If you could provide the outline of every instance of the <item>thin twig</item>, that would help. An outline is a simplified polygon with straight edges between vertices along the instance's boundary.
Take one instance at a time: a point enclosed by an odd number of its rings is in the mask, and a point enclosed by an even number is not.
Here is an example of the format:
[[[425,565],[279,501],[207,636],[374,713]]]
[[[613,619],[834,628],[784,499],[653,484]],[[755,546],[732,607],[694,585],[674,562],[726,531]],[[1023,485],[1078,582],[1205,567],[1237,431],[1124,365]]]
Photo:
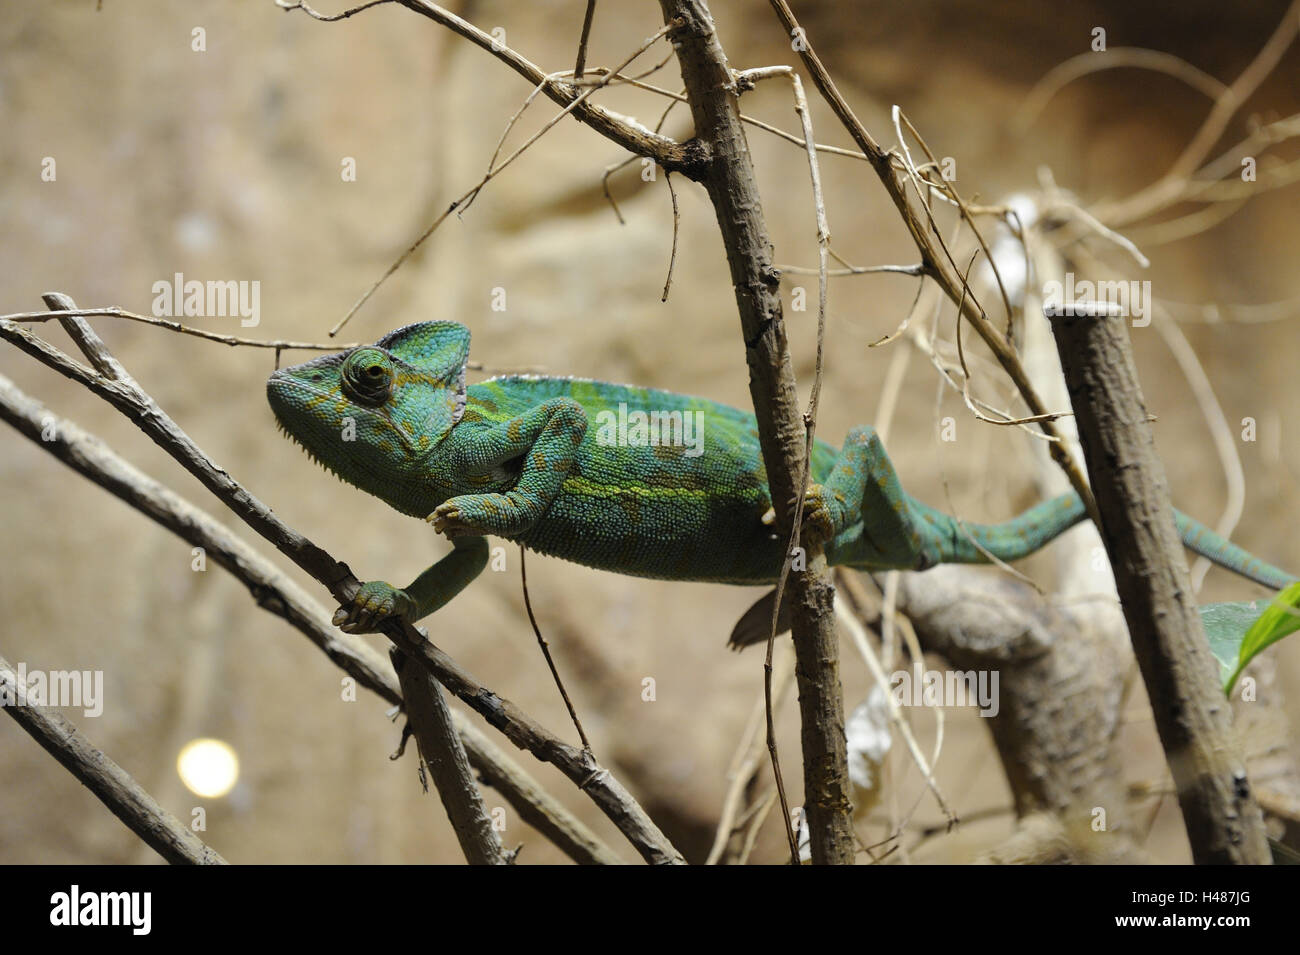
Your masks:
[[[885,273],[891,273],[915,276],[924,276],[927,270],[924,265],[919,263],[911,265],[849,266],[839,269],[829,269],[826,274],[831,277]],[[775,266],[784,274],[820,275],[822,270],[815,268],[787,265]]]
[[[664,287],[660,302],[667,302],[677,254],[680,219],[677,193],[671,181],[671,173],[665,171],[665,180],[670,194],[673,214],[673,226],[670,259]]]
[[[1043,111],[1049,101],[1066,86],[1085,76],[1106,70],[1122,68],[1144,69],[1175,77],[1213,100],[1224,94],[1227,88],[1222,82],[1179,57],[1165,52],[1133,47],[1113,47],[1106,50],[1102,57],[1091,51],[1079,54],[1060,63],[1041,78],[1029,92],[1014,118],[1015,127],[1022,136]]]
[[[573,76],[576,81],[581,81],[584,74],[588,43],[596,6],[596,0],[588,0],[584,17]]]
[[[761,756],[765,742],[761,729],[766,727],[766,717],[769,711],[767,680],[756,701],[729,765],[726,776],[729,782],[712,847],[706,861],[708,865],[718,864],[737,830],[747,823],[740,808],[746,792],[752,787],[761,768]],[[787,649],[774,666],[772,710],[779,709],[786,696],[794,674],[792,653]],[[774,788],[767,793],[774,801],[777,793]]]
[[[25,312],[0,315],[0,321],[35,323],[73,317],[93,317],[104,316],[121,318],[165,328],[180,333],[232,346],[275,349],[276,351],[293,350],[335,351],[357,347],[353,344],[303,342],[286,340],[259,340],[218,333],[192,327],[173,320],[139,314],[115,307],[102,307],[87,309],[67,309],[39,312]],[[394,0],[382,0],[382,2],[394,2]]]
[[[1246,485],[1243,467],[1234,436],[1211,382],[1194,350],[1179,327],[1157,303],[1154,307],[1156,328],[1174,357],[1196,400],[1211,437],[1224,473],[1227,497],[1223,512],[1215,525],[1215,531],[1225,538],[1231,537],[1244,511]],[[1193,589],[1199,593],[1212,562],[1199,556],[1190,571]]]
[[[521,584],[527,616],[551,673],[582,743],[583,750],[588,753],[592,753],[592,748],[573,704],[551,655],[548,643],[542,634],[532,609],[526,574],[526,547],[521,543],[520,549]]]

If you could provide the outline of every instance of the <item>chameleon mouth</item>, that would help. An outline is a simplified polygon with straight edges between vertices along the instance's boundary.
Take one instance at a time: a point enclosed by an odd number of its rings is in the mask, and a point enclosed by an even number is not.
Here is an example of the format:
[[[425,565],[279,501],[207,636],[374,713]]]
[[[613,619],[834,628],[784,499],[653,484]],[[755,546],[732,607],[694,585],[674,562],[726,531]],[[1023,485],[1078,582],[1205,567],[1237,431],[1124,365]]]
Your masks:
[[[278,369],[267,380],[267,398],[275,419],[275,424],[278,431],[305,452],[309,459],[342,480],[342,475],[327,461],[322,458],[288,426],[286,419],[292,406],[288,398],[292,393],[316,395],[323,395],[323,393],[309,387]]]

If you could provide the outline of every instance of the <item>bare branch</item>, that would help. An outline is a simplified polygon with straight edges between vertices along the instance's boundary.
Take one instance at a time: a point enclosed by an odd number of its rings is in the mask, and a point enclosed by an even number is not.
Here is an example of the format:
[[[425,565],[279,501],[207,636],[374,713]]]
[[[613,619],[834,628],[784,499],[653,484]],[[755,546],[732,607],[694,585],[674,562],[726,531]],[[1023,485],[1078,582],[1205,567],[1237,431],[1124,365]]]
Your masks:
[[[468,862],[473,865],[507,865],[501,844],[483,804],[482,798],[441,688],[428,671],[414,664],[395,648],[389,653],[402,689],[405,710],[423,762],[427,766],[450,822]]]
[[[684,25],[672,32],[699,140],[706,144],[711,160],[702,181],[713,204],[727,256],[740,316],[761,446],[780,532],[787,539],[794,531],[804,492],[798,478],[805,473],[804,429],[800,414],[779,295],[779,275],[771,264],[771,244],[739,113],[738,90],[706,5],[698,0],[659,0],[666,20],[681,19]],[[844,716],[833,611],[833,589],[819,543],[809,547],[806,568],[793,572],[792,607],[802,725],[806,811],[809,819],[814,863],[852,864],[855,854],[844,729]],[[783,823],[789,836],[788,802],[782,797]]]
[[[0,375],[0,416],[41,448],[192,545],[202,548],[207,556],[245,585],[261,608],[287,621],[359,684],[394,705],[403,702],[398,683],[389,661],[360,637],[331,626],[329,613],[277,567],[211,516],[133,467],[99,440],[70,421],[54,415]],[[617,864],[620,860],[598,838],[459,712],[452,712],[471,763],[531,825],[580,863]]]
[[[29,700],[27,687],[18,680],[18,674],[5,659],[0,658],[0,694],[8,698],[1,708],[93,793],[115,815],[170,864],[225,865],[226,861],[160,805],[123,769],[96,747],[72,724],[56,711]]]
[[[16,324],[0,321],[0,335],[39,361],[83,385],[121,411],[252,528],[267,539],[296,564],[327,587],[339,603],[349,602],[361,584],[346,566],[287,525],[213,463],[152,399],[132,382],[108,379],[94,374]],[[588,754],[561,741],[511,702],[489,691],[409,623],[391,619],[384,626],[384,633],[402,650],[425,666],[443,685],[501,730],[514,744],[555,765],[593,799],[647,859],[655,863],[679,863],[685,861],[621,785]],[[72,310],[75,306],[65,296],[61,308]]]
[[[1049,315],[1102,517],[1099,527],[1114,571],[1123,610],[1179,800],[1194,859],[1200,864],[1264,864],[1270,859],[1262,817],[1234,741],[1213,658],[1191,595],[1186,564],[1175,523],[1163,468],[1157,456],[1133,362],[1125,320],[1108,312],[1074,307],[1071,314]]]

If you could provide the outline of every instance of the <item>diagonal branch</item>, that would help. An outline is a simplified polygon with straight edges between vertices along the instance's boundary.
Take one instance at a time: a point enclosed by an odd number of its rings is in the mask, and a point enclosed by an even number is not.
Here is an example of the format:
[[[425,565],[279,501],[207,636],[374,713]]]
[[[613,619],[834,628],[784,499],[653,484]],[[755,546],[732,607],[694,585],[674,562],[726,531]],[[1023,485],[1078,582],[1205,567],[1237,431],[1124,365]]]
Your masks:
[[[129,774],[87,740],[74,725],[53,709],[31,702],[15,671],[6,660],[0,657],[0,693],[7,697],[2,708],[47,751],[79,780],[125,824],[170,864],[226,865],[225,860],[153,799]]]
[[[1015,350],[986,316],[968,291],[940,238],[931,228],[931,223],[916,212],[908,198],[905,184],[894,172],[891,154],[881,148],[854,113],[834,83],[785,0],[770,0],[770,4],[789,35],[802,38],[796,48],[815,85],[869,161],[897,209],[922,257],[922,265],[951,301],[958,306],[960,317],[971,324],[1013,382],[1040,428],[1049,439],[1052,458],[1065,473],[1094,522],[1099,521],[1095,503],[1083,471],[1063,441],[1050,412],[1034,388]]]
[[[249,525],[306,572],[325,585],[340,603],[349,601],[361,584],[348,567],[283,522],[207,457],[146,392],[128,378],[115,380],[92,372],[16,324],[0,321],[0,335],[39,361],[79,383],[117,408]],[[590,755],[559,739],[519,708],[481,685],[451,657],[428,641],[424,633],[404,621],[389,620],[382,630],[401,650],[430,670],[439,682],[505,734],[517,746],[556,766],[609,816],[648,862],[677,864],[685,861],[620,783]],[[97,339],[77,339],[86,352],[106,351]],[[76,309],[66,297],[50,300],[62,310]]]
[[[329,612],[266,558],[211,516],[132,466],[104,443],[69,420],[57,417],[0,375],[0,418],[65,464],[192,545],[201,548],[210,559],[246,586],[260,608],[280,617],[304,635],[356,682],[392,704],[403,703],[398,681],[389,662],[358,635],[345,633],[331,625]],[[484,782],[499,791],[521,817],[580,864],[619,864],[621,860],[584,825],[460,712],[452,711],[468,757]]]

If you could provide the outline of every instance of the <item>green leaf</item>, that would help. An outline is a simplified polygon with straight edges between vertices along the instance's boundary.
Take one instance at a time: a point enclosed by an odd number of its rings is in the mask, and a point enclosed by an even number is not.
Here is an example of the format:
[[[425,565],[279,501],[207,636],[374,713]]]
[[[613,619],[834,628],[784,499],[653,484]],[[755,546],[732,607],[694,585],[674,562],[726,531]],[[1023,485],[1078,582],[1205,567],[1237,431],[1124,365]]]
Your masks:
[[[1250,626],[1259,618],[1265,607],[1261,600],[1247,603],[1220,603],[1205,605],[1198,608],[1212,654],[1220,664],[1220,680],[1225,689],[1225,694],[1231,690],[1230,679],[1236,671],[1243,639]]]
[[[1279,593],[1271,603],[1245,633],[1241,643],[1236,667],[1225,686],[1225,693],[1229,692],[1238,675],[1257,654],[1267,647],[1300,628],[1300,581],[1296,581]]]
[[[1262,602],[1209,604],[1198,608],[1212,653],[1219,662],[1225,695],[1229,694],[1242,670],[1265,648],[1300,628],[1300,580],[1281,592],[1268,604],[1261,606]]]

